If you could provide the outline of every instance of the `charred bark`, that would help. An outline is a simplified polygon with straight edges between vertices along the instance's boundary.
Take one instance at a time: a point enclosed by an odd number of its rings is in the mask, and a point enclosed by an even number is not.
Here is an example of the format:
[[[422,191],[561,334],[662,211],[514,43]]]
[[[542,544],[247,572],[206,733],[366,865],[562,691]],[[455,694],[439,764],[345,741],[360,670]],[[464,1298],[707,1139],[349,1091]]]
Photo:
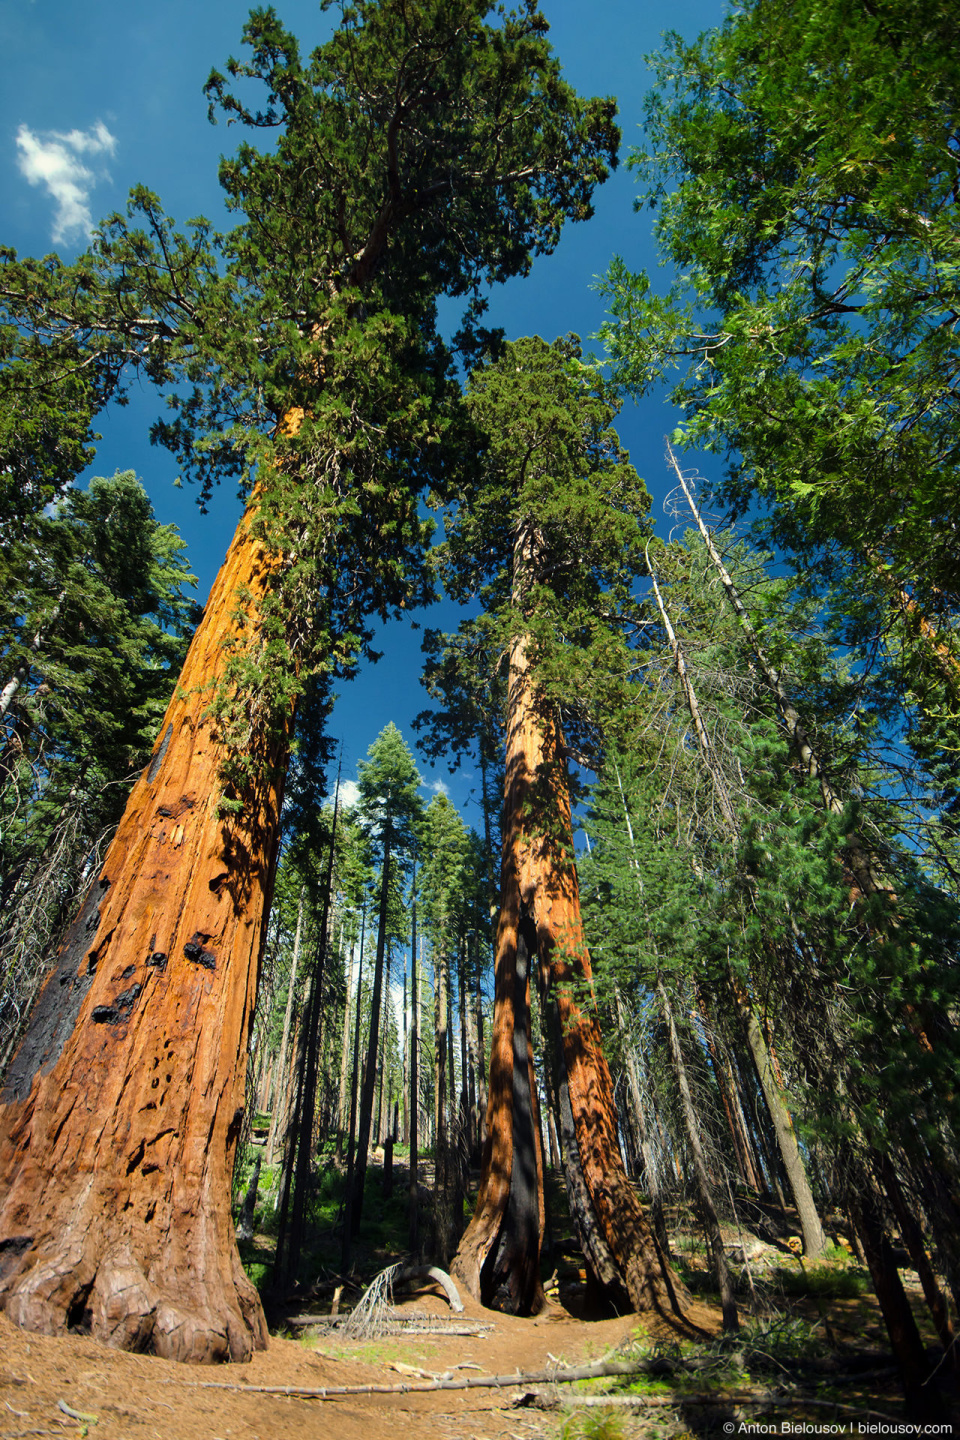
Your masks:
[[[101,1342],[184,1360],[244,1359],[267,1342],[259,1299],[240,1266],[230,1210],[231,1174],[242,1112],[245,1066],[276,848],[286,738],[251,728],[258,775],[240,813],[225,819],[217,812],[223,747],[208,709],[211,681],[223,672],[225,650],[244,625],[237,608],[252,610],[266,591],[273,562],[251,535],[249,513],[238,529],[189,652],[150,764],[135,786],[98,880],[70,931],[10,1068],[0,1107],[0,1239],[4,1261],[0,1301],[15,1324],[50,1334],[80,1324]]]

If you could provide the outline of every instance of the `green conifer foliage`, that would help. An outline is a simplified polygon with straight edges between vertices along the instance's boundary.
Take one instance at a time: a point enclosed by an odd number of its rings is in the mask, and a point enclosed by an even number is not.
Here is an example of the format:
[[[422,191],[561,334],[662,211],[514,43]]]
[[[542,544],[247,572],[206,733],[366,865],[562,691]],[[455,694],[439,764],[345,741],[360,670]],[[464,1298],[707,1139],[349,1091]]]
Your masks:
[[[184,544],[173,525],[158,525],[143,487],[131,471],[93,480],[87,490],[69,489],[49,513],[22,514],[0,556],[0,721],[3,725],[0,758],[0,903],[4,919],[0,964],[0,1069],[9,1055],[63,925],[71,918],[78,887],[123,809],[128,787],[150,751],[198,610],[187,591],[196,583],[187,566]]]
[[[638,392],[678,366],[674,397],[684,410],[684,442],[724,454],[728,471],[715,492],[742,514],[760,497],[763,532],[823,583],[843,583],[846,628],[861,660],[872,660],[880,634],[898,656],[900,700],[923,711],[915,724],[956,752],[960,691],[956,622],[960,586],[956,538],[960,457],[957,439],[958,293],[957,132],[960,98],[956,16],[945,0],[860,5],[847,0],[749,0],[717,29],[689,44],[673,34],[656,62],[657,81],[648,105],[646,150],[634,156],[643,176],[642,205],[652,209],[661,250],[682,275],[665,297],[619,260],[606,278],[613,318],[606,334],[619,380]]]

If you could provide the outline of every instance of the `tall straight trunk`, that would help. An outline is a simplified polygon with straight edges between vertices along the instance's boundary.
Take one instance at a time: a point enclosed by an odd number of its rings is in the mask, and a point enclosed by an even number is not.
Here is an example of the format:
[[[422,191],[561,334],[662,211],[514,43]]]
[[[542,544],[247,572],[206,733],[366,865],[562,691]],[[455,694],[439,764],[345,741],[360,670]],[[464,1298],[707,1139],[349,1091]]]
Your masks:
[[[391,843],[388,817],[384,842],[384,855],[380,897],[377,945],[368,1038],[368,1047],[359,1112],[357,1148],[352,1183],[352,1201],[349,1232],[354,1238],[358,1234],[362,1215],[363,1198],[372,1119],[383,983],[390,873]]]
[[[384,1137],[384,1103],[386,1097],[389,1120],[389,1092],[389,1078],[386,1060],[388,1043],[389,998],[382,1008],[382,1028],[379,1047],[378,1080],[378,1090],[376,1111],[377,1119],[373,1133],[375,1145],[382,1145]],[[388,975],[390,951],[388,943],[386,952],[385,963]]]
[[[476,1021],[477,1073],[477,1100],[479,1120],[478,1133],[478,1143],[482,1150],[487,1137],[488,1092],[484,1027],[483,1002],[480,975],[480,966],[478,962],[474,978],[476,986],[474,998]]]
[[[645,1109],[641,1089],[636,1055],[630,1034],[620,988],[614,982],[614,999],[617,1018],[625,1059],[629,1092],[635,1119],[639,1133],[640,1155],[646,1187],[650,1200],[650,1211],[654,1235],[663,1256],[669,1257],[669,1242],[663,1208],[663,1200],[658,1167],[647,1129]]]
[[[412,885],[411,956],[411,1003],[409,1092],[409,1177],[408,1200],[408,1249],[415,1258],[419,1256],[419,1006],[420,980],[417,959],[417,929],[416,866],[415,862]]]
[[[542,1048],[541,1055],[547,1122],[547,1145],[544,1150],[545,1162],[552,1171],[559,1171],[562,1167],[562,1162],[557,1125],[558,1105],[554,1080],[553,1067],[550,1062],[547,1035],[547,1024],[542,1024]]]
[[[461,1016],[466,1032],[467,1058],[467,1124],[469,1165],[479,1162],[482,1140],[480,1130],[480,1112],[478,1106],[479,1055],[472,983],[472,975],[476,965],[475,961],[467,967]]]
[[[733,1151],[741,1181],[757,1193],[759,1187],[747,1139],[743,1129],[732,1087],[712,1028],[711,1019],[703,993],[699,986],[694,985],[698,1010],[703,1026],[703,1033],[731,1138]]]
[[[405,1145],[409,1143],[409,1112],[408,1105],[409,1089],[409,1021],[408,998],[408,976],[405,956],[404,958],[403,990],[402,1001],[403,1035],[402,1040],[401,1089],[400,1108],[401,1120],[400,1137]]]
[[[221,817],[219,773],[224,751],[209,711],[210,688],[268,586],[273,560],[251,533],[252,509],[242,521],[211,592],[148,766],[134,788],[100,874],[68,934],[8,1073],[0,1111],[0,1299],[13,1322],[52,1334],[81,1323],[99,1341],[183,1360],[244,1359],[267,1342],[259,1298],[241,1268],[230,1209],[231,1175],[242,1115],[246,1056],[279,835],[279,811],[289,738],[252,727],[249,746],[258,768],[240,813]]]
[[[458,990],[461,1069],[458,1118],[459,1144],[462,1149],[461,1165],[466,1163],[472,1146],[470,1119],[470,1096],[471,1068],[468,1038],[468,1011],[466,973],[467,967],[467,946],[464,938],[460,944],[458,975]]]
[[[583,938],[562,737],[555,717],[539,704],[529,667],[526,641],[522,636],[512,645],[510,661],[501,891],[502,901],[497,953],[494,1034],[490,1071],[489,1138],[476,1212],[461,1242],[454,1268],[474,1295],[489,1300],[488,1261],[505,1247],[512,1251],[520,1233],[511,1231],[510,1203],[515,1156],[530,1177],[530,1196],[523,1215],[532,1235],[534,1207],[538,1223],[536,1252],[526,1251],[524,1274],[536,1272],[542,1228],[542,1172],[532,1130],[524,1131],[515,1096],[515,1040],[531,1057],[528,1014],[516,1003],[519,954],[538,958],[545,1001],[554,1000],[559,1015],[563,1066],[584,1189],[578,1228],[602,1235],[615,1264],[617,1280],[636,1309],[675,1308],[676,1291],[664,1269],[645,1216],[625,1173],[619,1151],[613,1091],[593,1004],[577,998],[582,986],[592,987],[589,955]],[[527,1305],[539,1301],[539,1277],[525,1292]]]
[[[297,1122],[298,1127],[295,1177],[289,1243],[283,1273],[288,1280],[293,1278],[299,1265],[305,1232],[307,1199],[312,1175],[317,1086],[321,1055],[321,1031],[324,1006],[324,986],[339,807],[339,780],[338,776],[321,914],[311,993],[311,1005],[305,1020],[304,1082]]]
[[[360,1090],[361,990],[366,913],[365,907],[362,913],[355,1006],[349,1133],[348,1142],[341,1261],[341,1268],[345,1274],[349,1267],[352,1233],[352,1222],[356,1152],[355,1143]]]
[[[820,1255],[826,1247],[826,1237],[812,1193],[791,1117],[775,1074],[773,1061],[756,1014],[735,977],[731,974],[731,989],[743,1026],[749,1052],[753,1061],[776,1137],[778,1150],[797,1209],[806,1253],[812,1256]]]
[[[275,1149],[279,1125],[284,1114],[288,1085],[288,1048],[299,964],[304,915],[306,888],[301,887],[298,903],[297,918],[279,1055],[276,1068],[277,1076],[276,1092],[269,1130],[266,1151],[266,1163],[268,1167],[274,1164]]]
[[[448,1057],[447,1066],[448,1110],[448,1181],[451,1206],[455,1209],[461,1186],[461,1161],[459,1119],[459,1107],[455,1061],[453,969],[448,956],[446,969],[447,1017],[447,1045]]]
[[[343,1023],[337,1117],[337,1125],[338,1129],[336,1147],[337,1156],[342,1158],[346,1127],[344,1123],[346,1112],[346,1095],[349,1066],[351,1009],[354,984],[356,955],[356,939],[351,946],[349,971],[346,988]],[[360,998],[357,992],[357,1003]]]
[[[442,1194],[445,1200],[448,1184],[447,1068],[448,1060],[447,1030],[448,1026],[446,973],[447,969],[445,952],[441,944],[434,954],[434,1053],[435,1175],[435,1189],[438,1195]]]
[[[732,1279],[726,1259],[719,1219],[713,1197],[711,1182],[700,1136],[700,1127],[690,1088],[686,1065],[676,1023],[673,1006],[661,978],[658,974],[656,988],[667,1029],[670,1054],[679,1090],[684,1126],[693,1160],[698,1196],[720,1295],[724,1330],[733,1332],[739,1328],[739,1323]]]

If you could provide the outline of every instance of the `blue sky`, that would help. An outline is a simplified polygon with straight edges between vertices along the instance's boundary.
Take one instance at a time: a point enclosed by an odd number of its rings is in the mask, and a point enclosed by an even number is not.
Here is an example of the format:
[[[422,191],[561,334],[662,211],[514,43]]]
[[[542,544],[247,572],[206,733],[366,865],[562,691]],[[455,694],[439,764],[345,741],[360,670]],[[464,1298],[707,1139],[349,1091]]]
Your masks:
[[[152,0],[151,4],[96,0],[0,0],[0,30],[5,42],[5,83],[0,99],[0,242],[28,255],[59,250],[68,259],[85,245],[88,224],[123,205],[128,188],[140,182],[158,193],[168,213],[180,222],[201,213],[217,223],[225,221],[216,176],[218,156],[232,146],[236,131],[208,124],[202,88],[209,71],[240,51],[240,34],[249,7],[231,0]],[[586,344],[603,320],[603,304],[591,287],[617,252],[635,269],[656,267],[648,215],[633,213],[634,178],[624,165],[596,195],[594,220],[567,228],[556,255],[539,260],[529,278],[502,287],[491,299],[490,322],[504,327],[509,338],[578,332]],[[673,29],[690,38],[722,21],[721,0],[678,0],[644,5],[632,0],[542,0],[567,79],[584,95],[617,95],[625,149],[638,141],[649,74],[643,56],[658,47],[662,30]],[[225,552],[240,509],[229,490],[218,491],[208,516],[199,514],[192,491],[173,486],[179,470],[173,456],[148,444],[148,427],[161,411],[157,393],[144,389],[127,409],[100,417],[102,440],[92,474],[132,468],[143,478],[160,519],[180,526],[204,598]],[[411,719],[428,701],[419,686],[419,634],[397,623],[378,636],[384,660],[343,689],[330,729],[344,744],[344,776],[350,778],[380,729],[392,719],[412,745]],[[660,509],[669,485],[663,459],[663,439],[677,419],[662,399],[624,408],[617,428],[652,493],[659,526],[667,526]],[[278,0],[276,10],[307,51],[329,33],[336,11],[322,14],[315,0]],[[422,766],[428,783],[445,782],[470,824],[479,820],[469,803],[470,776]],[[454,628],[456,613],[444,605],[416,618],[435,627]]]

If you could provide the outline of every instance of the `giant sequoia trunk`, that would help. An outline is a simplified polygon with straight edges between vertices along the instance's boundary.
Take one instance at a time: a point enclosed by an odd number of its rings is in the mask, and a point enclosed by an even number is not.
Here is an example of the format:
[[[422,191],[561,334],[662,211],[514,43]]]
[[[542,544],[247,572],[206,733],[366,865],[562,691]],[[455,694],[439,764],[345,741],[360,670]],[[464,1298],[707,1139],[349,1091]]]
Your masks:
[[[557,720],[539,701],[529,667],[526,641],[521,638],[512,646],[509,685],[502,869],[502,903],[497,948],[494,1029],[490,1068],[487,1142],[478,1204],[454,1262],[454,1271],[484,1304],[496,1299],[528,1314],[540,1304],[539,1253],[543,1214],[542,1173],[529,1028],[527,965],[539,962],[544,993],[556,1006],[560,1034],[561,1082],[573,1132],[567,1160],[570,1205],[590,1265],[604,1289],[618,1296],[625,1294],[636,1310],[677,1308],[676,1291],[623,1167],[618,1144],[615,1100],[590,991],[591,967],[582,931],[565,759]]]
[[[133,791],[97,882],[71,929],[8,1073],[0,1107],[0,1300],[15,1323],[48,1334],[80,1325],[100,1341],[183,1360],[244,1359],[267,1341],[259,1299],[240,1267],[230,1210],[231,1174],[244,1097],[244,1072],[277,839],[285,739],[266,740],[252,725],[250,742],[262,776],[237,817],[218,816],[220,744],[207,710],[211,688],[244,621],[237,609],[254,607],[269,582],[270,559],[251,536],[249,514],[241,524],[209,598],[151,761]]]

